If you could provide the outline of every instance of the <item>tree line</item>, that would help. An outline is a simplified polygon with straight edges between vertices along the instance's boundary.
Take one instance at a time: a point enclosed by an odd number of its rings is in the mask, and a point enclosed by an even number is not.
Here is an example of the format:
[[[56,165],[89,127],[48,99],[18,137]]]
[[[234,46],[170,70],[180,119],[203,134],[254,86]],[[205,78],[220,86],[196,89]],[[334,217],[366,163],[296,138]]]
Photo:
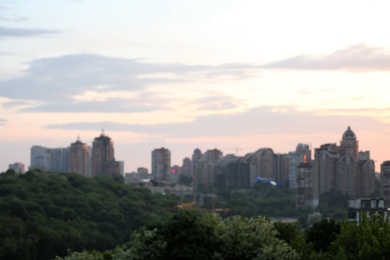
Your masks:
[[[74,251],[91,250],[103,251],[114,248],[126,242],[132,232],[170,212],[178,202],[177,197],[171,195],[153,194],[148,190],[125,185],[121,176],[102,176],[94,178],[88,178],[75,174],[48,173],[37,171],[30,171],[25,174],[16,174],[12,170],[0,175],[0,259],[52,259],[56,256],[66,256],[69,249]]]
[[[122,176],[103,176],[92,178],[86,178],[76,174],[50,173],[38,171],[30,171],[22,175],[9,171],[0,175],[0,259],[106,259],[287,259],[365,259],[373,257],[386,260],[390,255],[390,228],[388,219],[374,215],[363,219],[359,225],[342,220],[326,219],[304,229],[299,222],[290,223],[272,222],[264,215],[277,216],[294,216],[294,197],[291,190],[272,187],[256,187],[250,190],[229,190],[221,191],[222,205],[232,208],[228,214],[219,215],[198,209],[176,211],[175,207],[179,202],[178,198],[172,195],[152,194],[149,190],[124,184]],[[345,202],[336,194],[325,194],[328,199],[324,199],[321,207],[332,213],[327,216],[340,214]],[[330,204],[337,199],[337,210]]]

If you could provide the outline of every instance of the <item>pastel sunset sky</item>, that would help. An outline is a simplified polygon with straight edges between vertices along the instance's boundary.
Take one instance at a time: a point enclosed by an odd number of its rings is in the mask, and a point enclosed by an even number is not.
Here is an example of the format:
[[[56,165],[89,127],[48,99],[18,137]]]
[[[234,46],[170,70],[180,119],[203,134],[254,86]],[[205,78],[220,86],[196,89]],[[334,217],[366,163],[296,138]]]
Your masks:
[[[344,132],[349,125],[358,137],[360,150],[370,150],[378,171],[380,163],[390,159],[390,1],[380,0],[343,1],[281,0],[198,0],[194,1],[172,0],[42,0],[36,1],[14,0],[1,0],[0,8],[0,171],[5,171],[10,163],[19,162],[30,165],[30,146],[40,145],[52,148],[69,146],[79,136],[84,143],[91,145],[94,138],[99,137],[102,127],[115,143],[115,159],[125,161],[125,172],[135,171],[137,167],[151,167],[151,150],[165,146],[172,151],[172,164],[181,165],[183,157],[190,157],[195,147],[203,150],[218,148],[226,154],[238,152],[242,155],[269,146],[276,153],[285,153],[295,150],[298,143],[309,143],[313,150],[325,143],[339,143]]]

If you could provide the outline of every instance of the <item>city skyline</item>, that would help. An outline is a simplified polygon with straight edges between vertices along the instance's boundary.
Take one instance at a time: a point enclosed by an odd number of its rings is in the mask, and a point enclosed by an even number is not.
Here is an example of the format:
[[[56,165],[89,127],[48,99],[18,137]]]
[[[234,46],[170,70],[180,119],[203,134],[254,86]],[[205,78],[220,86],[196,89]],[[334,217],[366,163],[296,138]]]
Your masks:
[[[389,160],[388,148],[390,144],[389,103],[390,38],[387,34],[390,28],[390,20],[387,13],[390,3],[366,1],[329,1],[322,3],[300,0],[292,2],[243,0],[189,1],[168,0],[163,2],[118,0],[114,4],[106,1],[70,0],[30,2],[11,0],[0,4],[0,124],[0,168],[6,170],[9,164],[19,161],[28,165],[30,147],[37,144],[47,147],[68,147],[78,135],[84,143],[90,145],[102,127],[115,142],[115,153],[117,158],[124,161],[126,173],[140,167],[151,168],[150,151],[164,146],[172,151],[172,165],[180,165],[183,158],[190,156],[195,148],[205,150],[218,148],[225,154],[238,152],[242,155],[269,146],[276,153],[287,153],[294,150],[298,143],[311,144],[312,149],[327,143],[338,143],[347,127],[351,126],[360,142],[360,150],[369,150],[376,161],[376,171],[382,162]]]

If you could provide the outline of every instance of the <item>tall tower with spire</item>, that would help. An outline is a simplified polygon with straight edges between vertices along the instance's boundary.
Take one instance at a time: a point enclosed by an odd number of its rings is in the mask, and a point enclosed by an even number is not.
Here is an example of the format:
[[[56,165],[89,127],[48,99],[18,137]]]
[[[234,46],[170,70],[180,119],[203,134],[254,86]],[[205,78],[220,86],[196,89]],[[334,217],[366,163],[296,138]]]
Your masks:
[[[119,163],[115,161],[114,154],[114,147],[113,142],[111,138],[104,134],[104,130],[102,130],[101,135],[95,138],[93,142],[92,148],[91,169],[91,175],[94,176],[110,174],[120,174]]]
[[[341,151],[341,156],[348,156],[352,157],[357,160],[358,158],[358,141],[355,134],[351,129],[349,125],[347,129],[344,133],[340,144]]]

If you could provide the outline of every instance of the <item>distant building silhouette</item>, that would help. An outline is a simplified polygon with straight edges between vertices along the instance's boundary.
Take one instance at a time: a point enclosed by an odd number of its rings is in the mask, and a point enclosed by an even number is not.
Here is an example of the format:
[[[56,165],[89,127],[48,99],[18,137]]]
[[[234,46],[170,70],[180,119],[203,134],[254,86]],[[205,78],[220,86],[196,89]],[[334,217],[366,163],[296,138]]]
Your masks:
[[[296,183],[296,179],[298,168],[299,165],[304,162],[304,157],[308,161],[306,162],[311,163],[311,151],[309,145],[300,143],[297,146],[295,151],[289,153],[289,164],[290,162],[289,169],[289,187],[293,189],[297,188]]]
[[[384,161],[381,165],[381,182],[383,199],[384,199],[385,208],[390,208],[390,161]]]
[[[318,181],[317,187],[320,194],[321,193],[332,191],[340,191],[341,193],[346,194],[352,199],[362,197],[369,197],[375,190],[375,166],[374,161],[370,159],[370,154],[368,151],[362,152],[358,152],[358,141],[355,134],[349,126],[342,136],[342,139],[339,147],[335,144],[326,144],[315,150],[314,170],[314,174]]]
[[[296,184],[296,208],[313,208],[317,207],[319,203],[318,196],[314,187],[314,183],[315,183],[312,169],[312,165],[305,160],[304,158],[304,162],[300,163],[297,167],[297,171],[296,175],[297,179]]]
[[[158,181],[163,181],[170,182],[171,180],[171,154],[170,150],[167,149],[163,147],[162,148],[153,150],[152,153],[152,178]]]
[[[30,169],[39,169],[43,171],[58,172],[68,172],[68,148],[48,148],[40,146],[32,146],[30,156]]]
[[[120,162],[115,161],[114,152],[114,145],[112,140],[109,136],[105,135],[102,130],[101,136],[95,138],[92,145],[91,169],[91,175],[93,176],[117,174],[120,174]]]
[[[24,164],[19,162],[15,162],[15,163],[11,164],[10,163],[8,168],[9,170],[13,170],[16,172],[14,173],[23,174],[25,173],[25,166]]]
[[[86,177],[89,176],[89,169],[90,153],[90,149],[86,144],[81,142],[79,137],[78,137],[76,142],[72,143],[69,148],[69,160],[68,171],[72,173],[76,173]]]

